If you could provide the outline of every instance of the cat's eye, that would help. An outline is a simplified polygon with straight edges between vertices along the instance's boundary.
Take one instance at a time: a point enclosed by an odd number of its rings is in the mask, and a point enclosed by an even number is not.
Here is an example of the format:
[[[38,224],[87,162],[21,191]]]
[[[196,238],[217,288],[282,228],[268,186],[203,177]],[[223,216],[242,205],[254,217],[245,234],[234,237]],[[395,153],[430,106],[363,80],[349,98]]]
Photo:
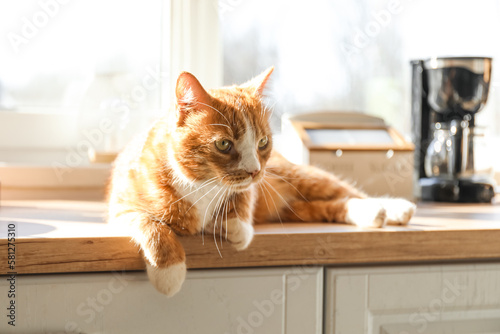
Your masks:
[[[259,149],[263,149],[267,146],[268,142],[269,141],[267,136],[264,137],[259,140],[259,141],[258,145]]]
[[[220,140],[216,140],[215,143],[216,148],[223,153],[228,153],[232,146],[232,142],[226,139],[222,139]]]

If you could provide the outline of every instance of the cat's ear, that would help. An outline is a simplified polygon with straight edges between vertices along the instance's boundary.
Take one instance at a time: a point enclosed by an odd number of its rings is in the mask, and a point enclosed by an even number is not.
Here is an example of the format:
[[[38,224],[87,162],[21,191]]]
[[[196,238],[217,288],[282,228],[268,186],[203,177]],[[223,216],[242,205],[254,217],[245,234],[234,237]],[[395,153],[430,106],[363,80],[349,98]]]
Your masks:
[[[251,89],[254,94],[262,98],[264,89],[268,81],[268,80],[274,69],[274,66],[271,67],[267,69],[259,75],[245,83],[240,86],[247,89]]]
[[[195,76],[188,72],[182,72],[177,79],[176,88],[176,100],[178,108],[178,125],[183,124],[185,119],[189,113],[196,109],[197,104],[210,106],[211,102],[211,97],[202,86]]]

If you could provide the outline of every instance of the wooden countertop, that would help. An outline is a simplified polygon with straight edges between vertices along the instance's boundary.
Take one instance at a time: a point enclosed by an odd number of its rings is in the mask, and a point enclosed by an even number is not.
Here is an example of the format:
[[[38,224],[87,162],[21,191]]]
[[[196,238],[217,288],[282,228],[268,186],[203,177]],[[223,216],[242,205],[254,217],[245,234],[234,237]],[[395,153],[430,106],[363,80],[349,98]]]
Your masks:
[[[183,237],[182,242],[186,249],[188,269],[296,265],[327,265],[414,262],[500,260],[500,203],[490,205],[464,204],[419,204],[416,215],[407,227],[389,227],[382,229],[360,229],[350,225],[318,223],[296,223],[272,224],[256,226],[256,234],[249,249],[238,253],[228,243],[218,240],[221,256],[216,249],[213,235]],[[144,270],[144,264],[138,249],[122,231],[104,222],[105,203],[99,202],[49,201],[11,201],[0,203],[0,275],[11,271],[7,266],[8,245],[7,234],[8,224],[15,224],[16,242],[16,273],[37,273],[93,272],[123,270]]]

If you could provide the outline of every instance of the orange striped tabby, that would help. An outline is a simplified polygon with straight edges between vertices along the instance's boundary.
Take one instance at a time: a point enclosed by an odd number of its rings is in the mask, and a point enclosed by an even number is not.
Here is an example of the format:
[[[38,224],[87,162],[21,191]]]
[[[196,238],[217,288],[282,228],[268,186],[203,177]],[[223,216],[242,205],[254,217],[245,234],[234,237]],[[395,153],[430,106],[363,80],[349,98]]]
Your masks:
[[[192,74],[185,72],[179,76],[176,88],[176,122],[168,122],[166,118],[158,120],[149,131],[130,144],[117,158],[111,182],[109,204],[109,221],[129,227],[133,239],[140,245],[146,260],[147,272],[151,282],[162,293],[171,296],[180,289],[186,275],[185,252],[177,237],[203,232],[220,233],[238,250],[247,248],[253,237],[253,225],[270,221],[311,221],[340,222],[362,226],[383,227],[386,223],[407,224],[415,209],[414,204],[402,199],[379,199],[371,198],[331,174],[313,167],[294,165],[272,150],[272,135],[268,120],[270,114],[262,102],[262,92],[274,68],[270,68],[254,79],[242,85],[206,91]]]

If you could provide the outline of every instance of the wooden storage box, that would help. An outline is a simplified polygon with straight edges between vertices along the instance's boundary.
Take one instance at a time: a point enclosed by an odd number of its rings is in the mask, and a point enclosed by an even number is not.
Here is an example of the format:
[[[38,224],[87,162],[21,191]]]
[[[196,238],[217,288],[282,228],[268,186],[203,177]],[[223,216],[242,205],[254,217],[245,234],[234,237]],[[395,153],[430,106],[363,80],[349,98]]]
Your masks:
[[[402,135],[385,123],[383,119],[358,112],[319,112],[283,117],[283,138],[287,144],[282,153],[286,158],[295,163],[302,164],[310,164],[332,172],[343,179],[350,182],[372,196],[385,196],[402,197],[413,200],[413,161],[414,145],[404,139]]]

